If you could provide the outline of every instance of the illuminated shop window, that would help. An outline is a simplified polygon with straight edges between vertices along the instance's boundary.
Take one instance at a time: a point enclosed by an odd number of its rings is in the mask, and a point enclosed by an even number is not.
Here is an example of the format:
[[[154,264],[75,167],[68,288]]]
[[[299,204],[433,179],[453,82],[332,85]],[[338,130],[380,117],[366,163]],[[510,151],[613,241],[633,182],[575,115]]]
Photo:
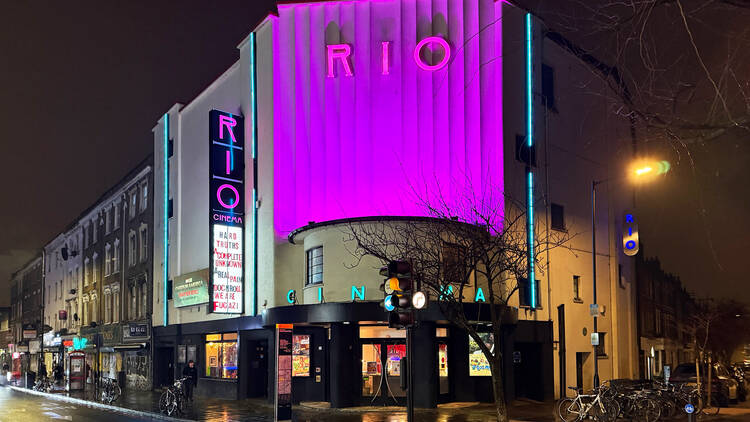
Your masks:
[[[438,362],[439,384],[439,394],[449,394],[448,368],[448,347],[446,343],[438,343]]]
[[[224,334],[212,334],[206,335],[205,354],[206,358],[205,375],[207,377],[216,378],[237,379],[237,333],[226,333]]]

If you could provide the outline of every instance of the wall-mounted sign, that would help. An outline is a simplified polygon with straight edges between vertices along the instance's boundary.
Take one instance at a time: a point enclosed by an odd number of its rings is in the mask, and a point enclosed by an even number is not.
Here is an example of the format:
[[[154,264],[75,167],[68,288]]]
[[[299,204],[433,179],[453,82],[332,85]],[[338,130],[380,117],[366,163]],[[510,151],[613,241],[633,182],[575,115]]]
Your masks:
[[[79,351],[85,349],[88,343],[88,339],[85,337],[74,337],[71,342],[70,340],[64,340],[64,344],[67,348],[68,352],[75,351]]]
[[[211,312],[219,313],[243,313],[244,237],[244,211],[245,207],[244,196],[244,118],[212,109],[209,114],[210,184],[209,201],[210,269]]]
[[[206,269],[182,275],[175,278],[173,286],[173,298],[175,307],[183,307],[204,304],[209,302],[208,279],[208,267]]]
[[[625,216],[623,227],[623,251],[628,256],[633,256],[637,254],[639,250],[639,243],[638,226],[632,214],[628,213]]]
[[[23,324],[23,330],[22,335],[23,339],[32,339],[37,337],[36,325],[32,324]]]
[[[30,340],[29,343],[29,353],[34,354],[39,353],[39,352],[41,348],[41,341],[37,340]]]
[[[594,346],[599,346],[599,333],[597,332],[593,332],[595,333],[591,333],[591,345]]]
[[[65,310],[59,310],[58,313],[58,319],[62,321],[67,320],[67,311]]]
[[[125,327],[123,329],[123,341],[142,341],[150,337],[149,328],[149,324],[143,323],[130,323]]]

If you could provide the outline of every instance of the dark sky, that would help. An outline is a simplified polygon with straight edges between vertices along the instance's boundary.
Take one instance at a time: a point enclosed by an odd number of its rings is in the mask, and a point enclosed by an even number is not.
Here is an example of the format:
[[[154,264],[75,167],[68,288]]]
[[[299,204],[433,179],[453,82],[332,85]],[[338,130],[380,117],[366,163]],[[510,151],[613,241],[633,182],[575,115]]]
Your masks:
[[[182,1],[67,1],[0,2],[0,178],[3,182],[0,193],[0,286],[4,286],[12,274],[107,189],[150,153],[153,140],[151,130],[159,118],[174,102],[188,102],[238,59],[237,45],[274,7],[275,2],[258,0]],[[0,305],[7,304],[8,294],[0,294]]]
[[[221,1],[203,1],[87,1],[63,2],[59,1],[5,2],[0,3],[0,176],[3,180],[0,197],[0,288],[19,267],[153,149],[151,129],[159,118],[174,102],[188,102],[238,58],[236,46],[273,7],[273,0]],[[665,269],[681,276],[688,288],[699,293],[750,300],[744,268],[750,247],[750,185],[747,170],[750,166],[750,148],[745,138],[723,138],[710,144],[681,150],[666,146],[652,148],[674,163],[673,172],[662,182],[642,189],[638,196],[641,210],[641,234],[647,256],[660,256]],[[0,305],[9,298],[0,294]]]

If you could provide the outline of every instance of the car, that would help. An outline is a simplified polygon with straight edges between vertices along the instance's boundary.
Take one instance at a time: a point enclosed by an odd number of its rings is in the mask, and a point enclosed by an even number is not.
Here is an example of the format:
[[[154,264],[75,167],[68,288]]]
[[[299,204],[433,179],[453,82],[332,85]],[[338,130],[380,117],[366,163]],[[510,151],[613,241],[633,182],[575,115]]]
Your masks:
[[[712,366],[712,381],[711,385],[712,395],[720,406],[724,407],[728,406],[730,402],[738,400],[738,384],[736,380],[732,378],[723,366],[715,363]],[[696,366],[694,363],[685,363],[677,366],[672,372],[670,378],[670,383],[680,384],[697,385]],[[701,365],[701,383],[704,384],[707,373],[707,364]]]
[[[739,401],[746,401],[748,392],[748,389],[750,389],[750,381],[747,379],[750,374],[737,364],[734,364],[727,368],[727,369],[732,376],[738,383],[738,397]]]

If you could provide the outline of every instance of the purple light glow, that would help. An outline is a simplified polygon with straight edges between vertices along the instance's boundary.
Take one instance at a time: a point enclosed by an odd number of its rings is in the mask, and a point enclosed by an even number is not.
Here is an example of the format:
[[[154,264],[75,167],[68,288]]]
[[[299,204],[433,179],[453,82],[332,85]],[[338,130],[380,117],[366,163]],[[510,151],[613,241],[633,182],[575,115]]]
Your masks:
[[[381,0],[371,1],[279,4],[279,18],[273,21],[274,63],[274,225],[280,235],[313,221],[320,222],[334,219],[379,215],[418,216],[429,215],[424,203],[465,206],[456,213],[462,219],[474,221],[470,210],[465,208],[467,196],[491,209],[502,210],[503,169],[502,144],[502,78],[501,1],[457,2]],[[414,60],[418,40],[424,43],[444,43],[444,62],[438,70],[426,71]],[[342,63],[345,75],[330,77],[335,59]],[[330,47],[343,45],[350,48],[332,51]],[[449,45],[458,46],[452,53]]]

